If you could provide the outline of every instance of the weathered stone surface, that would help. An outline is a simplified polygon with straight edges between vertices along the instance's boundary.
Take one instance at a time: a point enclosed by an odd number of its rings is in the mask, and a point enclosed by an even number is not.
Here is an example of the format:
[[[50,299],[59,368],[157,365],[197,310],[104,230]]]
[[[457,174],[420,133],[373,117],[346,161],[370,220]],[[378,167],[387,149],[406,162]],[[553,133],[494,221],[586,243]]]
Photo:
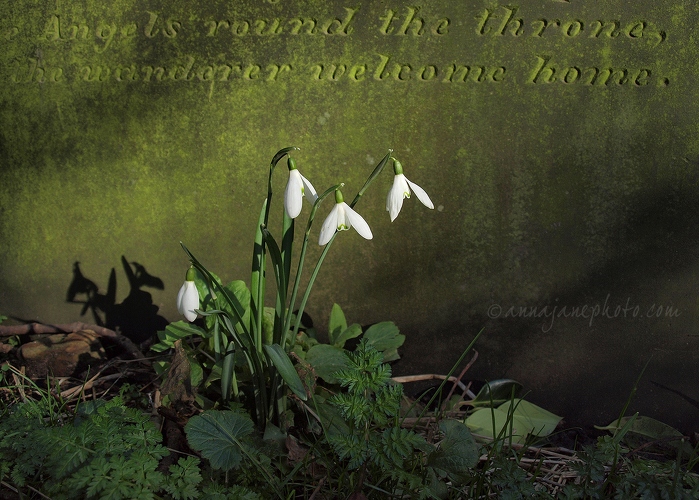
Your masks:
[[[64,301],[74,262],[102,288],[123,254],[140,263],[164,282],[164,290],[150,291],[163,316],[177,319],[174,298],[187,265],[177,241],[181,241],[226,279],[249,277],[252,234],[264,193],[268,161],[279,147],[299,145],[298,166],[320,191],[342,180],[349,198],[389,147],[402,162],[408,178],[425,188],[436,205],[431,212],[411,198],[393,224],[383,209],[391,175],[380,179],[357,206],[376,235],[370,243],[351,233],[342,234],[330,253],[309,307],[318,324],[324,323],[333,301],[342,305],[352,322],[396,321],[408,338],[399,372],[446,370],[475,332],[485,325],[475,377],[517,377],[554,412],[604,424],[615,416],[649,355],[655,353],[645,377],[697,398],[694,376],[699,356],[697,325],[697,231],[699,138],[696,30],[699,6],[690,0],[533,1],[416,2],[284,0],[224,2],[138,0],[63,2],[17,0],[0,7],[0,166],[0,312],[54,323],[78,320],[79,306]],[[680,398],[647,383],[639,392],[638,409],[659,418],[671,412],[676,425],[692,426],[699,418]],[[282,193],[286,175],[275,176],[275,191]],[[116,304],[127,295],[120,276]],[[547,318],[555,306],[568,314]],[[276,199],[273,214],[280,219],[281,204]]]

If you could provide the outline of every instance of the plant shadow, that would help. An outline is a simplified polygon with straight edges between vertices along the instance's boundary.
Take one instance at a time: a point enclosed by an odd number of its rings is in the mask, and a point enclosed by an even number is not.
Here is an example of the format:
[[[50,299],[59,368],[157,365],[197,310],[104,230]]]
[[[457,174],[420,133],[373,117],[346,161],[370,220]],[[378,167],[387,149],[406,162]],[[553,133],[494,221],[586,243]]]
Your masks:
[[[79,261],[73,264],[73,278],[67,290],[66,300],[70,303],[82,304],[81,317],[90,312],[96,325],[117,331],[136,343],[141,343],[151,340],[158,331],[164,329],[168,322],[164,317],[158,314],[158,307],[154,304],[150,293],[140,289],[146,287],[163,290],[165,285],[161,279],[148,273],[145,266],[137,262],[129,262],[123,255],[120,259],[130,287],[129,293],[121,303],[116,303],[117,281],[115,269],[110,272],[106,293],[100,293],[97,284],[82,274]]]

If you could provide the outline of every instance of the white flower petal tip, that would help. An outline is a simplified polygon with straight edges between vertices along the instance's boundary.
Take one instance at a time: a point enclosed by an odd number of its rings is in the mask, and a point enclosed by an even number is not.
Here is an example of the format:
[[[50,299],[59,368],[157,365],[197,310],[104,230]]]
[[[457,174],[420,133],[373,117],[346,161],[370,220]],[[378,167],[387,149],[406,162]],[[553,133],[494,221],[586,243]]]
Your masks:
[[[199,308],[199,295],[194,281],[185,281],[178,293],[177,300],[177,304],[178,312],[184,316],[187,321],[192,322],[196,320],[197,316],[195,310]]]
[[[386,209],[390,215],[391,221],[394,221],[400,212],[405,198],[410,198],[411,194],[411,188],[423,205],[433,210],[434,205],[425,191],[421,187],[407,179],[404,174],[396,174],[394,177],[394,183],[387,196],[386,205]]]
[[[295,218],[300,214],[302,207],[302,199],[305,197],[310,203],[314,203],[317,198],[317,194],[312,184],[295,168],[289,171],[289,180],[286,187],[284,202],[286,212],[290,218]]]
[[[406,180],[408,184],[419,200],[423,205],[430,209],[434,209],[433,203],[426,192],[421,187],[407,179]]]
[[[328,216],[322,226],[319,239],[319,245],[324,246],[331,240],[336,231],[349,230],[352,226],[363,237],[369,240],[374,238],[370,228],[364,219],[344,202],[336,203]]]

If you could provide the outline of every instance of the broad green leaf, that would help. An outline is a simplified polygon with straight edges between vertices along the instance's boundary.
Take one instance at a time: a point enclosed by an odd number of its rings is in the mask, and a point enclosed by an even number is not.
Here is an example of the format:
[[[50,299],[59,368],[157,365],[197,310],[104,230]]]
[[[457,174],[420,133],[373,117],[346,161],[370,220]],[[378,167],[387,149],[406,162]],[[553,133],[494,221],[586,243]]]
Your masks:
[[[338,344],[338,336],[347,329],[347,324],[345,316],[341,308],[338,304],[334,303],[331,311],[329,323],[329,334],[330,344],[334,345]],[[342,345],[338,345],[338,347],[342,347]]]
[[[521,391],[523,386],[519,383],[510,379],[499,379],[488,382],[483,386],[474,399],[470,402],[472,406],[476,407],[485,406],[497,406],[504,402],[509,401],[514,397],[517,397]]]
[[[204,376],[203,369],[200,363],[192,356],[188,356],[190,364],[190,382],[193,388],[197,388],[202,383]]]
[[[285,450],[285,442],[288,436],[285,432],[284,432],[277,426],[269,422],[268,422],[265,427],[263,438],[264,441],[269,444],[281,454],[283,454]]]
[[[383,361],[386,362],[394,361],[400,359],[400,355],[398,353],[397,349],[388,349],[383,352]]]
[[[438,449],[430,454],[427,462],[428,466],[442,470],[446,472],[456,479],[463,480],[465,471],[476,466],[479,461],[479,448],[467,426],[460,421],[448,419],[440,422],[440,429],[444,434],[444,438],[441,442]]]
[[[562,419],[562,418],[534,404],[524,400],[519,399],[515,399],[502,404],[499,409],[506,413],[512,408],[514,408],[514,415],[526,422],[531,430],[530,433],[539,437],[547,436],[553,432]]]
[[[655,439],[659,439],[671,437],[680,437],[684,435],[672,427],[649,417],[637,416],[628,431],[633,432]],[[606,426],[593,426],[599,430],[604,430],[615,431],[624,427],[626,423],[630,421],[633,417],[624,417],[620,419],[616,419]]]
[[[332,343],[335,347],[343,348],[347,340],[349,340],[358,337],[362,334],[362,329],[360,325],[355,323],[346,328],[340,333],[337,335]]]
[[[201,452],[202,456],[209,460],[214,469],[230,470],[238,466],[245,451],[244,445],[241,441],[244,437],[252,433],[254,428],[253,423],[247,414],[225,411],[210,410],[191,418],[185,427],[188,442],[192,449]]]
[[[625,417],[615,420],[606,426],[595,426],[596,429],[603,430],[607,430],[613,433],[620,430],[628,425],[627,434],[625,437],[627,441],[639,441],[634,446],[639,446],[643,444],[640,440],[644,438],[652,440],[674,448],[677,451],[682,450],[683,456],[692,456],[694,453],[693,447],[687,441],[683,441],[683,434],[676,429],[664,423],[649,417],[641,416]],[[640,438],[633,440],[633,434],[643,436]],[[659,446],[661,452],[663,446]]]
[[[183,321],[177,321],[166,326],[165,330],[157,332],[157,335],[160,342],[150,347],[155,352],[162,352],[168,350],[174,346],[175,341],[186,338],[196,336],[206,338],[210,336],[205,330],[191,323]]]
[[[157,375],[160,376],[167,372],[168,369],[170,365],[170,361],[153,361],[152,365]]]
[[[306,355],[305,359],[313,368],[316,374],[325,381],[331,384],[339,383],[334,375],[337,371],[347,368],[349,363],[349,359],[343,349],[326,344],[317,344],[310,348]]]
[[[386,321],[375,324],[368,328],[363,337],[367,342],[369,344],[379,351],[386,351],[392,349],[396,349],[401,346],[402,346],[405,340],[405,336],[399,333],[398,327],[392,321]]]
[[[332,405],[326,402],[325,399],[315,394],[309,406],[316,411],[321,420],[324,431],[328,436],[339,435],[348,435],[352,432],[347,424],[337,409]]]
[[[250,312],[250,306],[251,294],[244,281],[240,280],[234,280],[225,286],[226,290],[235,296],[238,300],[244,311],[243,321],[245,324],[249,324]],[[227,305],[226,310],[231,306]]]
[[[267,355],[287,385],[297,397],[304,401],[308,400],[305,388],[287,354],[281,346],[277,344],[265,344],[264,348]]]
[[[504,438],[506,439],[510,437],[510,428],[513,443],[523,444],[527,436],[532,430],[528,422],[518,415],[512,415],[508,416],[508,413],[497,408],[479,408],[466,418],[465,423],[473,433],[482,436],[492,439],[499,438]]]

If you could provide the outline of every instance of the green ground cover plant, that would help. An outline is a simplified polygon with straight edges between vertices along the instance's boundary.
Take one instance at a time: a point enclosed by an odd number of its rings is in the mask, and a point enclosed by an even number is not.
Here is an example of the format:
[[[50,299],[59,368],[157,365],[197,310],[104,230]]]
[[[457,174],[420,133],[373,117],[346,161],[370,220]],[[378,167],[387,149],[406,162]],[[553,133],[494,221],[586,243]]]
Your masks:
[[[561,418],[525,400],[522,385],[513,380],[490,381],[478,392],[447,390],[447,381],[461,382],[453,375],[481,334],[476,335],[426,404],[405,397],[403,386],[392,379],[391,365],[405,339],[394,322],[386,321],[366,327],[348,322],[339,304],[332,305],[326,343],[305,320],[305,307],[327,252],[340,232],[354,227],[364,239],[374,238],[370,228],[354,207],[387,166],[393,167],[393,182],[385,201],[391,221],[398,216],[404,199],[413,194],[428,208],[434,208],[425,190],[405,177],[401,163],[388,152],[375,167],[350,204],[345,202],[342,182],[319,194],[298,170],[291,146],[274,155],[268,169],[267,196],[261,207],[253,244],[250,280],[224,281],[182,244],[190,265],[176,301],[185,321],[174,322],[158,334],[158,342],[151,348],[163,395],[159,408],[176,430],[181,427],[187,442],[175,450],[164,447],[159,419],[119,397],[66,400],[50,379],[41,386],[7,362],[3,363],[0,432],[0,486],[22,498],[175,498],[293,499],[376,498],[698,498],[697,450],[676,430],[637,415],[621,418],[602,429],[611,434],[577,451],[547,446],[547,440],[558,431]],[[275,168],[286,156],[288,169],[280,233],[275,238],[269,226]],[[305,262],[314,222],[322,201],[332,196],[334,204],[317,234],[322,251],[302,289]],[[294,229],[305,199],[311,206],[303,234]],[[652,455],[647,452],[658,443],[670,446]],[[177,410],[187,406],[192,413],[180,418]],[[133,386],[124,386],[123,395],[133,392]]]

